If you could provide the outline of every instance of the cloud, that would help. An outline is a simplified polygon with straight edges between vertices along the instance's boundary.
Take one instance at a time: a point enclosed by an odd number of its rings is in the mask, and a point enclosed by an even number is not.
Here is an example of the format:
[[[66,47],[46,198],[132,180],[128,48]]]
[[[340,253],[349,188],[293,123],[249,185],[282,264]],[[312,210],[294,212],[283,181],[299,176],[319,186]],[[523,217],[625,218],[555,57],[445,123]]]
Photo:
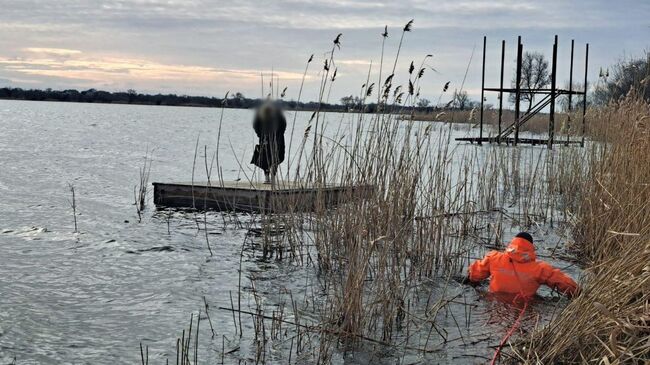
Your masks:
[[[405,0],[397,2],[392,0],[281,0],[260,2],[256,0],[242,0],[218,3],[208,0],[165,1],[151,0],[98,0],[94,1],[62,0],[44,5],[40,0],[23,0],[20,4],[6,10],[5,21],[22,18],[35,26],[41,23],[48,23],[55,19],[59,24],[140,29],[149,28],[212,29],[232,26],[252,28],[262,26],[284,29],[366,29],[386,25],[400,27],[409,19],[415,16],[417,27],[432,28],[451,26],[459,28],[493,28],[499,26],[525,28],[533,26],[547,28],[583,27],[593,25],[594,16],[608,15],[607,21],[624,24],[628,20],[611,12],[602,15],[603,3],[599,0],[595,2],[550,0],[541,5],[538,1],[524,0],[493,0],[461,1],[447,0],[432,2],[428,0]]]
[[[63,56],[77,55],[83,53],[79,50],[68,49],[58,48],[45,48],[31,47],[29,48],[23,48],[23,51],[31,53],[44,54],[48,55]]]
[[[389,36],[385,42],[384,62],[392,63],[400,37],[400,30],[409,19],[415,18],[414,30],[405,37],[397,69],[396,82],[406,82],[398,73],[405,72],[411,60],[420,60],[425,54],[435,53],[430,65],[440,72],[426,72],[422,95],[435,100],[445,82],[459,83],[464,79],[473,47],[477,46],[475,56],[467,74],[466,86],[480,85],[480,47],[483,35],[488,35],[488,82],[495,74],[498,49],[501,38],[507,41],[508,72],[511,68],[512,45],[518,35],[522,35],[526,50],[539,50],[549,55],[553,34],[560,36],[560,59],[567,60],[567,43],[574,38],[577,44],[591,43],[590,65],[606,66],[625,52],[637,52],[649,46],[647,39],[647,15],[650,11],[650,3],[642,0],[622,0],[615,7],[607,0],[549,0],[543,4],[535,0],[401,0],[242,0],[216,3],[212,0],[62,0],[45,2],[38,0],[21,0],[0,11],[0,78],[40,81],[43,87],[70,87],[112,85],[115,89],[132,87],[142,90],[177,90],[184,93],[197,92],[219,95],[228,90],[241,91],[249,95],[260,94],[260,70],[275,70],[282,86],[289,85],[289,93],[298,92],[307,57],[314,53],[315,58],[309,69],[302,98],[314,100],[318,97],[323,60],[336,34],[343,33],[342,45],[335,58],[339,76],[332,90],[332,98],[348,94],[367,81],[368,70],[372,59],[371,79],[378,76],[382,45],[381,33],[385,24],[389,26]]]
[[[338,64],[348,65],[361,66],[368,66],[372,63],[368,60],[360,59],[340,59],[335,62]]]
[[[154,83],[175,83],[179,85],[186,85],[190,84],[194,87],[206,87],[216,84],[245,86],[258,85],[260,78],[260,71],[251,69],[232,69],[180,64],[167,64],[145,59],[118,57],[97,56],[93,57],[74,50],[43,48],[25,48],[30,53],[60,56],[66,56],[66,58],[52,57],[34,57],[12,58],[0,57],[0,65],[9,71],[28,77],[44,77],[71,81],[84,84],[103,84],[109,81],[117,87],[134,84],[147,85]],[[273,70],[273,76],[285,81],[302,79],[303,75],[299,73],[279,70]],[[270,77],[270,73],[266,73],[265,77]]]

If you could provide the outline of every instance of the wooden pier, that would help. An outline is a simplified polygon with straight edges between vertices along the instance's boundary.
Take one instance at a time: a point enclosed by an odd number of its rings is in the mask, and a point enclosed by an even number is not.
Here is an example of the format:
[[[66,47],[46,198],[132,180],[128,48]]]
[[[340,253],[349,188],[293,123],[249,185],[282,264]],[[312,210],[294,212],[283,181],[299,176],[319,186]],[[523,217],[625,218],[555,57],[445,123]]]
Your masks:
[[[332,208],[345,201],[367,198],[374,192],[374,187],[369,185],[356,186],[348,185],[331,185],[319,186],[308,184],[281,181],[273,185],[257,182],[239,181],[210,182],[187,182],[165,183],[154,182],[154,203],[159,207],[191,208],[201,210],[205,209],[223,211],[279,213],[312,211],[319,208]]]

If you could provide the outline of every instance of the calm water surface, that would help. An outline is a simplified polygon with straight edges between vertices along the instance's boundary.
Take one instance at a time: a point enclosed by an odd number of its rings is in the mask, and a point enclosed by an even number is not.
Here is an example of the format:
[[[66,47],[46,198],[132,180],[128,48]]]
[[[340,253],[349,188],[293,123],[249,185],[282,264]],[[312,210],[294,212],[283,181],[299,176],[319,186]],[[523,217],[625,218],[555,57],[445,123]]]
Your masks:
[[[247,233],[243,228],[222,229],[218,214],[211,217],[210,241],[215,257],[209,257],[203,232],[198,233],[192,215],[173,211],[169,220],[149,206],[140,223],[136,215],[133,192],[146,151],[154,151],[150,181],[187,181],[191,177],[195,143],[199,137],[198,169],[205,175],[203,146],[208,145],[208,160],[215,146],[220,111],[216,109],[10,101],[0,102],[0,364],[16,360],[18,364],[97,364],[140,363],[139,343],[148,344],[152,363],[163,363],[175,348],[175,340],[189,323],[189,314],[203,308],[203,296],[209,302],[217,336],[211,340],[206,323],[201,322],[201,359],[206,363],[221,363],[221,335],[233,338],[232,314],[216,308],[230,306],[229,292],[236,293],[240,252]],[[474,354],[489,354],[487,346],[497,344],[512,311],[495,322],[493,304],[480,298],[472,288],[452,288],[477,305],[472,319],[479,327],[466,329],[465,337],[484,338],[478,345],[461,341],[441,347],[442,351],[430,358],[362,350],[351,354],[335,353],[334,363],[391,363],[482,363],[486,361]],[[282,299],[280,293],[290,291],[296,296],[311,290],[315,275],[312,268],[301,267],[285,262],[261,261],[253,251],[244,255],[243,270],[247,287],[254,276],[257,289],[270,307]],[[253,112],[249,110],[225,110],[220,156],[224,179],[260,178],[247,164],[256,138],[250,124]],[[75,185],[79,233],[74,233],[68,183]],[[299,113],[293,149],[301,138],[310,113]],[[335,128],[349,128],[344,115],[334,114],[327,116]],[[555,303],[537,304],[537,312],[548,315]],[[243,344],[238,356],[245,359],[252,350]],[[251,295],[243,296],[243,308],[253,307]],[[244,334],[252,334],[252,321],[244,320]],[[450,318],[441,320],[441,326],[457,329]],[[268,363],[285,363],[278,354],[276,359],[270,354]],[[245,222],[252,218],[242,215],[238,220]],[[435,283],[423,290],[436,291]],[[225,362],[236,362],[235,357],[227,357]],[[568,268],[577,277],[576,268]]]

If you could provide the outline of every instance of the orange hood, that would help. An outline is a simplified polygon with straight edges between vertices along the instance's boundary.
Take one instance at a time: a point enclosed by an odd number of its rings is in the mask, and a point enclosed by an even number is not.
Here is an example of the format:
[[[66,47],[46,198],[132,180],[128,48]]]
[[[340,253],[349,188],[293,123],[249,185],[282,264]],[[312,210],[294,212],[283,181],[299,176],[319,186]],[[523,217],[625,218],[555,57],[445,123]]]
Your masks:
[[[506,253],[513,261],[521,263],[532,262],[536,260],[536,257],[534,245],[526,239],[518,237],[515,237],[506,249]]]

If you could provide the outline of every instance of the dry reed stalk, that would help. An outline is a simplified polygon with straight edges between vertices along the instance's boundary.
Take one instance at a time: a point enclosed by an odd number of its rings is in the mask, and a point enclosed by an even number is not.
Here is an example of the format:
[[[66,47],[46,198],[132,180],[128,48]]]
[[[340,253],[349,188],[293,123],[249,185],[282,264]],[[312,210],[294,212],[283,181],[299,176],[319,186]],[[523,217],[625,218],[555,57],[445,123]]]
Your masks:
[[[493,149],[486,155],[453,147],[451,141],[452,127],[435,129],[428,124],[400,120],[394,112],[403,109],[401,86],[393,87],[393,75],[383,83],[383,99],[387,108],[381,113],[358,116],[346,135],[340,135],[340,126],[334,137],[323,137],[327,119],[318,111],[310,118],[320,123],[315,130],[311,150],[305,149],[309,126],[299,153],[308,155],[305,175],[307,183],[335,182],[353,185],[373,184],[377,192],[371,198],[361,199],[351,190],[345,200],[349,202],[332,211],[324,210],[325,202],[318,202],[313,213],[280,217],[298,240],[314,240],[318,269],[321,273],[328,296],[320,308],[323,323],[331,323],[321,333],[335,333],[351,342],[371,338],[390,343],[402,326],[404,318],[418,318],[407,309],[414,298],[412,290],[420,280],[459,273],[472,247],[466,242],[481,237],[488,222],[479,212],[504,212],[504,207],[516,206],[517,225],[527,227],[562,221],[561,217],[572,217],[577,210],[576,182],[581,181],[586,171],[582,168],[574,170],[584,156],[572,150],[557,152],[558,156],[539,150],[523,153],[519,150]],[[417,79],[410,78],[406,104],[417,101]],[[320,87],[322,96],[329,78],[324,77]],[[496,228],[494,238],[501,236],[503,228]],[[325,69],[334,63],[332,52]],[[394,103],[387,103],[391,89]],[[306,219],[309,223],[307,230],[302,224]],[[364,85],[367,97],[371,88]]]
[[[598,110],[592,110],[590,116],[597,127],[595,137],[604,139],[602,143],[589,145],[588,160],[588,173],[580,183],[579,208],[575,214],[575,250],[590,264],[586,272],[582,293],[548,326],[532,334],[526,343],[512,349],[520,360],[530,363],[580,363],[591,360],[609,364],[642,363],[650,361],[650,268],[650,174],[650,130],[642,123],[650,117],[650,106],[632,93],[625,99]]]
[[[396,70],[385,80],[380,79],[377,89],[382,106],[379,113],[354,115],[348,128],[340,121],[333,135],[328,134],[331,122],[320,109],[313,113],[299,147],[294,174],[296,181],[309,186],[335,183],[352,186],[374,185],[374,194],[366,196],[354,189],[347,189],[342,204],[335,209],[326,209],[325,195],[317,194],[312,213],[297,208],[303,202],[296,200],[286,214],[262,218],[263,254],[266,259],[275,253],[279,259],[286,250],[293,262],[316,266],[322,298],[315,300],[306,295],[302,302],[291,297],[291,319],[279,309],[270,316],[264,313],[265,307],[253,288],[254,307],[250,312],[243,308],[242,274],[246,241],[241,245],[237,303],[231,302],[234,326],[243,338],[241,314],[251,315],[254,326],[256,359],[262,362],[268,350],[268,341],[278,339],[281,324],[292,324],[289,357],[295,352],[297,362],[326,362],[339,339],[349,349],[361,342],[415,349],[422,352],[434,351],[427,345],[438,337],[439,342],[465,341],[460,325],[448,307],[458,298],[444,295],[425,306],[423,313],[418,313],[411,304],[421,300],[415,287],[431,281],[441,284],[446,292],[450,277],[461,273],[477,246],[500,241],[505,224],[526,228],[548,223],[574,224],[588,210],[583,207],[585,184],[595,171],[588,164],[603,152],[598,148],[589,149],[587,156],[575,148],[558,150],[486,148],[479,150],[456,145],[452,142],[453,124],[440,125],[399,118],[405,106],[417,103],[421,71],[415,76],[412,67],[406,88],[394,84]],[[326,102],[333,80],[329,71],[335,64],[335,50],[339,48],[338,36],[325,62],[319,92],[319,102]],[[460,334],[458,339],[436,325],[437,316],[450,314]],[[409,345],[410,338],[423,332],[426,340],[423,347]],[[363,102],[372,95],[372,85],[368,85],[370,74],[361,90]],[[616,232],[632,232],[628,226],[611,227]],[[404,342],[396,342],[405,327],[408,334]],[[317,313],[318,322],[311,316],[304,316],[302,310]],[[472,314],[467,310],[466,326]],[[267,336],[268,320],[272,328]],[[407,25],[401,36],[411,28]],[[274,236],[282,228],[278,239]]]
[[[153,150],[151,151],[147,148],[145,155],[143,159],[143,166],[139,168],[139,179],[138,183],[134,188],[134,203],[136,210],[139,222],[143,221],[142,220],[142,214],[146,206],[146,202],[148,191],[149,191],[148,186],[151,169]]]
[[[76,197],[74,184],[68,183],[68,187],[71,193],[71,201],[69,201],[71,207],[73,211],[74,229],[74,233],[78,232],[76,207],[77,209],[76,201]]]
[[[290,139],[287,154],[289,157],[287,163],[287,181],[290,181],[289,174],[291,167],[292,162],[291,157],[292,156],[291,152],[293,140],[293,136],[295,129],[295,125],[298,112],[298,106],[300,102],[304,85],[304,82],[306,78],[309,66],[313,60],[314,55],[312,54],[309,58],[306,64],[304,72],[302,77],[297,99],[296,106],[294,111],[294,115],[290,135]]]

